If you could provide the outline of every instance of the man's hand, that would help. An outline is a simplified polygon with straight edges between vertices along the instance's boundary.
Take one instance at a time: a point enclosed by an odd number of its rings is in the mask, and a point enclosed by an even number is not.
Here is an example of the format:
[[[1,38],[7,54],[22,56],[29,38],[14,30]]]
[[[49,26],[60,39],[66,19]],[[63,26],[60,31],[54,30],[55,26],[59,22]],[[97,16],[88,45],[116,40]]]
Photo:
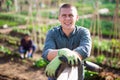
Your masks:
[[[80,63],[80,59],[78,55],[72,51],[66,48],[65,48],[58,50],[58,54],[47,66],[45,70],[46,75],[49,77],[57,77],[58,76],[58,72],[60,68],[62,63],[65,62],[66,63],[67,61],[67,64],[71,66],[75,66],[79,64]]]
[[[58,56],[56,56],[47,66],[45,70],[45,72],[48,77],[56,77],[57,76],[57,72],[59,68],[60,67],[62,62],[60,61]]]
[[[66,48],[62,48],[64,49],[60,49],[58,52],[58,56],[61,57],[65,57],[67,59],[67,63],[71,66],[75,66],[79,64],[81,60],[77,54],[70,50]]]

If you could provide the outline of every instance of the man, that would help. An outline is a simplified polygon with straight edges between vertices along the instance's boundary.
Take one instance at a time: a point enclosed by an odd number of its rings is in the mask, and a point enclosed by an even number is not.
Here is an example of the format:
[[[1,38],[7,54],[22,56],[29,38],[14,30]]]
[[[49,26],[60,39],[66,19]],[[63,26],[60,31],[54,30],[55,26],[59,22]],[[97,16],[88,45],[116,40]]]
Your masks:
[[[21,58],[26,58],[24,57],[31,58],[32,58],[34,52],[36,48],[35,45],[34,45],[32,40],[31,39],[30,35],[29,34],[25,34],[23,38],[21,40],[19,50]]]
[[[59,11],[59,15],[58,18],[61,24],[60,26],[56,27],[49,31],[46,38],[45,45],[43,51],[42,57],[49,61],[51,61],[50,62],[46,68],[45,73],[46,71],[47,76],[51,77],[55,77],[56,73],[56,68],[58,71],[58,68],[62,62],[59,58],[63,56],[63,57],[67,58],[67,63],[71,66],[79,65],[79,61],[81,61],[85,59],[90,56],[91,48],[91,38],[89,30],[85,28],[80,26],[76,26],[75,24],[78,19],[79,19],[76,8],[73,6],[69,4],[64,4],[60,7]],[[55,80],[57,79],[51,78],[48,79],[51,80]]]

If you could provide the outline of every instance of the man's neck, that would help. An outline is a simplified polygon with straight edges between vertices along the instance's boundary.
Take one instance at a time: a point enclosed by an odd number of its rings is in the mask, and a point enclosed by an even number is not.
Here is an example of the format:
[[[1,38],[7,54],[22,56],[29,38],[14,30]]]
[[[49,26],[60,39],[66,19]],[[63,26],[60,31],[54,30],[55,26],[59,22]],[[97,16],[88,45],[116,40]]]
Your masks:
[[[62,29],[66,36],[69,37],[71,33],[74,29],[75,28],[71,29]]]

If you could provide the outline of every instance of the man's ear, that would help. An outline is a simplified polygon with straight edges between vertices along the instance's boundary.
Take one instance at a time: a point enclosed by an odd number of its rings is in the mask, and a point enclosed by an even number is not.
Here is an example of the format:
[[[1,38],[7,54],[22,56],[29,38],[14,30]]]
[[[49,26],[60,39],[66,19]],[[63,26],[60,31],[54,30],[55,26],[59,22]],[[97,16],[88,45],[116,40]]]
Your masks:
[[[77,15],[76,21],[78,21],[80,17]]]

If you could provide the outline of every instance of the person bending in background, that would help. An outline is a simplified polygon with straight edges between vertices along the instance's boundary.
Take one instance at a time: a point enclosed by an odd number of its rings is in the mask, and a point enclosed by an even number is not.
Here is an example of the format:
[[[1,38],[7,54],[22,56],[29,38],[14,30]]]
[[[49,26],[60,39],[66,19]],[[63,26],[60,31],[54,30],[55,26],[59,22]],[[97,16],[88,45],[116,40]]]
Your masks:
[[[36,47],[32,40],[31,39],[30,35],[29,34],[25,34],[23,38],[21,39],[20,44],[19,50],[20,54],[20,57],[23,58],[32,58],[33,56],[34,51],[35,53]]]
[[[67,63],[72,66],[79,65],[79,61],[81,61],[81,62],[85,59],[90,56],[91,48],[92,40],[91,42],[91,37],[90,33],[88,29],[81,26],[74,25],[79,18],[77,13],[77,9],[73,6],[70,4],[63,4],[60,8],[58,18],[61,24],[61,25],[54,28],[48,31],[46,38],[46,39],[42,55],[42,57],[50,62],[47,66],[45,72],[48,77],[49,77],[48,80],[56,80],[55,75],[56,75],[56,71],[62,62],[59,58],[63,56],[67,59]],[[81,76],[78,76],[82,78],[79,80],[83,80],[83,73],[82,74]],[[83,66],[81,70],[83,72]]]

